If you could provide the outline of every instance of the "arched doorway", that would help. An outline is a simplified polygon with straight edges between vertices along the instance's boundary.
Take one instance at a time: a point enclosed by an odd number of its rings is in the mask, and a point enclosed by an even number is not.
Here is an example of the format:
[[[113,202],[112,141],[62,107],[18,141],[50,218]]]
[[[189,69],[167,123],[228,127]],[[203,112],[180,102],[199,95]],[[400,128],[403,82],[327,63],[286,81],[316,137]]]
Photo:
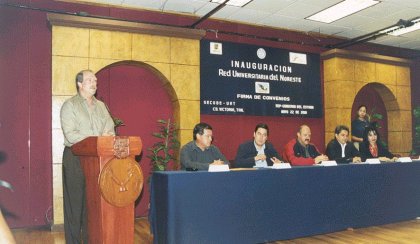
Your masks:
[[[146,183],[151,172],[150,159],[147,157],[149,148],[156,142],[156,138],[152,136],[152,132],[157,132],[157,125],[156,120],[161,119],[174,118],[174,112],[171,95],[167,91],[164,86],[166,82],[165,78],[160,73],[144,63],[138,62],[120,62],[108,66],[100,70],[96,75],[98,79],[98,85],[97,98],[104,101],[108,106],[113,116],[123,120],[125,125],[118,128],[119,135],[141,136],[143,144],[142,152],[137,158],[144,175],[146,184],[139,198],[136,202],[135,216],[147,216],[149,199],[149,190]]]
[[[380,93],[374,88],[382,85],[374,82],[363,87],[357,92],[352,108],[352,120],[357,119],[357,110],[360,105],[365,105],[367,108],[367,112],[371,118],[370,123],[376,122],[378,126],[378,131],[381,136],[381,140],[387,143],[388,141],[388,130],[387,111],[383,100]],[[382,119],[377,118],[381,115]]]
[[[325,135],[326,141],[334,137],[334,128],[338,125],[350,125],[355,113],[355,109],[360,101],[356,97],[361,91],[362,96],[371,96],[368,94],[363,95],[366,89],[383,102],[386,113],[386,122],[387,128],[388,146],[391,152],[405,156],[410,153],[412,146],[412,127],[411,104],[411,86],[409,61],[404,59],[365,53],[334,49],[321,54],[323,61],[323,65],[325,124]]]

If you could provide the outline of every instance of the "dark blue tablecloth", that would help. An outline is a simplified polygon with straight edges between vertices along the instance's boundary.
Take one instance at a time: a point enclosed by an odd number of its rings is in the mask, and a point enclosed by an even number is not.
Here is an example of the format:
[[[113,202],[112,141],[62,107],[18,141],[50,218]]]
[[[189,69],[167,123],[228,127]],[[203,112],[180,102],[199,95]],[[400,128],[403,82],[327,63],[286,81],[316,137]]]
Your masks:
[[[343,230],[350,227],[355,228],[377,225],[412,219],[420,216],[420,163],[394,163],[374,165],[341,165],[334,167],[300,167],[283,170],[269,170],[239,171],[212,173],[206,172],[158,172],[153,174],[151,184],[151,198],[150,221],[155,243],[203,244],[208,243],[257,243],[294,238]]]

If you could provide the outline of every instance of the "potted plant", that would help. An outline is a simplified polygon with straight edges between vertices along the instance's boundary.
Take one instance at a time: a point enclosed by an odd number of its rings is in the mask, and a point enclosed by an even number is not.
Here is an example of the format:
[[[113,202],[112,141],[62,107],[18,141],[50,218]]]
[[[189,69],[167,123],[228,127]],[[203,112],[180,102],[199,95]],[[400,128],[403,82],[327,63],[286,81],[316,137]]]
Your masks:
[[[118,127],[123,126],[125,125],[123,121],[124,120],[119,119],[121,118],[114,117],[111,115],[112,120],[113,118],[115,133],[117,137],[119,135],[118,131]]]
[[[173,169],[176,169],[178,167],[176,155],[180,144],[177,137],[178,137],[176,125],[170,119],[166,120],[161,119],[157,120],[159,131],[151,134],[159,140],[151,147],[147,149],[150,153],[147,157],[151,159],[152,171],[163,171],[167,170],[168,163],[172,161],[173,163]]]
[[[4,218],[2,212],[0,208],[0,243],[10,244],[14,244],[16,243],[13,236],[11,231]],[[0,180],[0,186],[7,188],[13,191],[13,189],[10,183],[6,182],[7,181]]]
[[[418,106],[413,109],[414,120],[414,124],[413,126],[414,130],[413,147],[411,154],[412,155],[419,155],[420,153],[420,106]]]

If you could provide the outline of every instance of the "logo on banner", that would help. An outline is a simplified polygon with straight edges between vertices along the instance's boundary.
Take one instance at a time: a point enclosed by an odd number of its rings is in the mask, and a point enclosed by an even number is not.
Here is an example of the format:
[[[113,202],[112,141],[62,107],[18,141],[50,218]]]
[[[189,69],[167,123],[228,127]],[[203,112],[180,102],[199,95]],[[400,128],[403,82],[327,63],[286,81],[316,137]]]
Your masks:
[[[222,43],[212,42],[210,42],[210,53],[213,54],[217,55],[221,55],[223,54],[222,49]]]
[[[263,59],[266,57],[266,53],[265,49],[261,48],[260,47],[257,51],[257,54],[258,58]]]
[[[307,56],[306,54],[290,52],[289,55],[289,59],[290,63],[302,64],[306,65],[307,63]]]
[[[269,94],[270,92],[270,84],[267,82],[257,82],[259,81],[255,82],[255,93],[264,94]]]

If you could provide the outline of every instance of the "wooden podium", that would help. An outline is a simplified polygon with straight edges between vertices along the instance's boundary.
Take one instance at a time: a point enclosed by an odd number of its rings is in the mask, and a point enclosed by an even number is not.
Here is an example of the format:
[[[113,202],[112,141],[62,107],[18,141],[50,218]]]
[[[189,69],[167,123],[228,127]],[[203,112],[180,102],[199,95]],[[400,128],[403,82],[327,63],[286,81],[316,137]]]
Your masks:
[[[98,243],[105,244],[130,244],[134,243],[134,203],[141,191],[143,186],[143,176],[140,168],[134,159],[135,155],[141,154],[142,144],[140,137],[123,137],[101,136],[99,137],[89,137],[72,146],[72,152],[76,155],[80,156],[82,168],[84,172],[86,181],[87,208],[88,214],[88,227],[89,243],[94,244]]]

